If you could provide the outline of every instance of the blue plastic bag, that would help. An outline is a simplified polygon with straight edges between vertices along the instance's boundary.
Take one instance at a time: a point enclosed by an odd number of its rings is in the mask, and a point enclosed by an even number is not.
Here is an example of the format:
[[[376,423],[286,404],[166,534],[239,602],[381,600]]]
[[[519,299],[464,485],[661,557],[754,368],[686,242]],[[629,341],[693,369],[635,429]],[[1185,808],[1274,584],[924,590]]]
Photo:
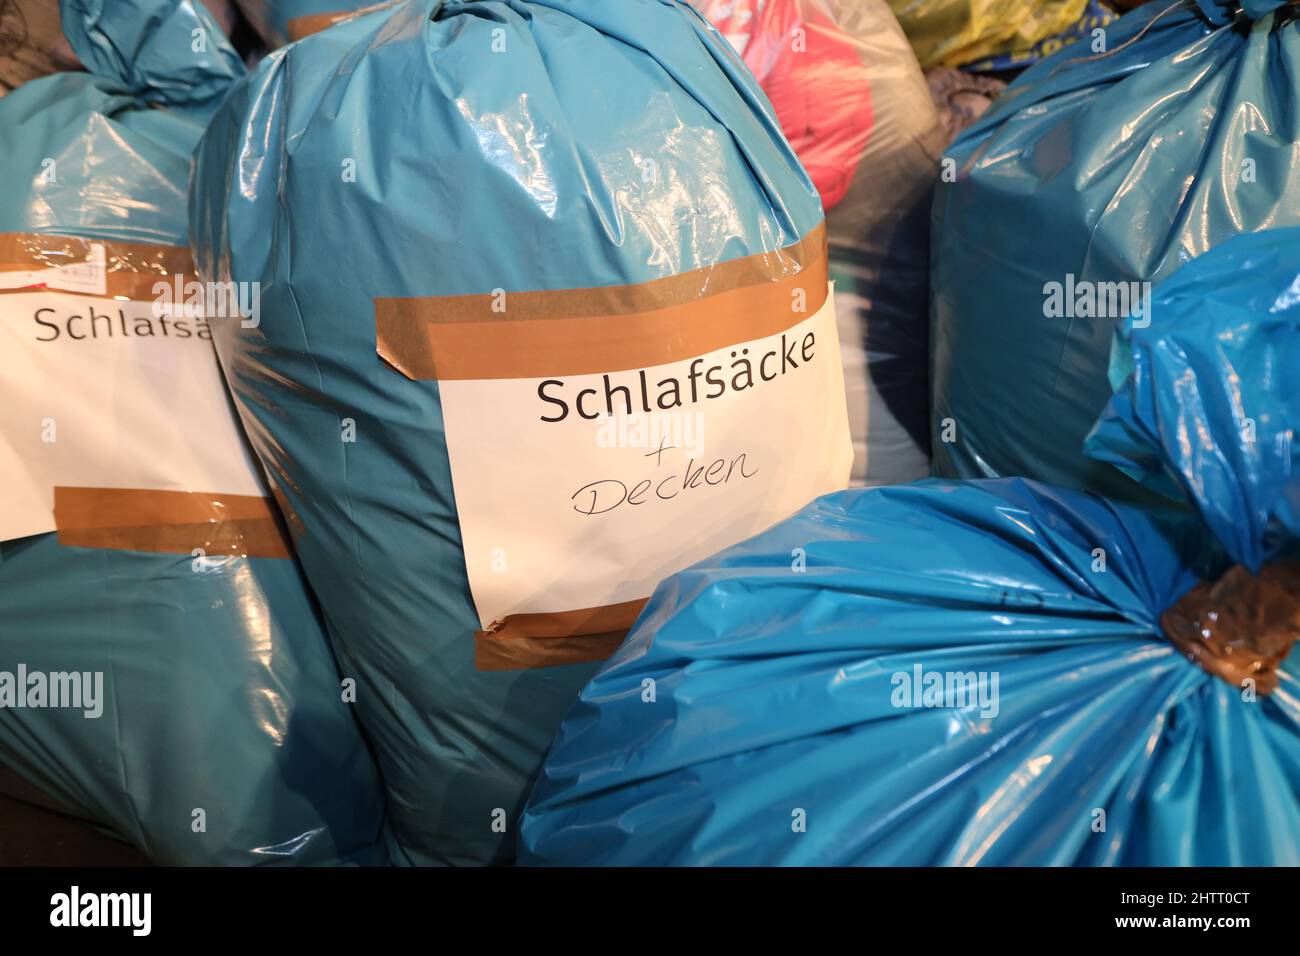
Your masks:
[[[1252,4],[1238,18],[1234,4],[1151,2],[1105,27],[1105,53],[1083,40],[1029,69],[948,150],[953,176],[940,177],[932,217],[933,448],[935,473],[949,478],[1024,476],[1067,487],[1141,498],[1141,491],[1120,472],[1084,456],[1082,442],[1109,397],[1106,369],[1112,334],[1129,309],[1149,299],[1151,283],[1168,277],[1184,263],[1238,233],[1300,225],[1300,128],[1292,105],[1300,96],[1300,18],[1277,0]]]
[[[846,484],[851,458],[819,199],[742,62],[693,9],[674,0],[483,2],[417,0],[361,16],[276,51],[232,93],[198,146],[192,192],[192,247],[204,277],[261,283],[261,325],[217,324],[215,340],[248,434],[278,489],[346,676],[357,679],[357,708],[380,758],[402,863],[509,862],[527,789],[559,720],[665,574],[788,515],[813,496]],[[709,454],[686,461],[690,436],[642,445],[638,434],[599,430],[631,419],[655,390],[659,410],[681,404],[684,427],[705,401]],[[720,410],[788,386],[823,389],[814,403],[773,403],[747,419],[743,447]],[[796,314],[832,324],[812,337],[782,332]],[[730,369],[725,379],[698,356],[720,354]],[[604,530],[643,520],[647,523],[617,541]],[[735,505],[741,482],[765,492]],[[788,494],[812,475],[822,490]],[[743,343],[770,328],[764,347]]]
[[[1151,324],[1139,328],[1127,321],[1116,336],[1109,375],[1117,391],[1086,443],[1092,456],[1111,463],[1169,497],[1189,502],[1206,526],[1236,560],[1255,571],[1300,539],[1300,450],[1294,430],[1300,419],[1300,389],[1292,374],[1300,365],[1300,274],[1300,229],[1286,229],[1239,237],[1224,244],[1216,254],[1182,270],[1160,286],[1153,301]]]
[[[1282,664],[1271,696],[1209,674],[1167,641],[1162,617],[1238,560],[1258,558],[1264,538],[1296,540],[1294,509],[1300,478],[1290,454],[1272,454],[1274,436],[1293,435],[1300,418],[1289,373],[1300,337],[1300,245],[1295,230],[1246,236],[1198,259],[1156,290],[1150,327],[1124,330],[1115,350],[1132,364],[1093,444],[1142,470],[1161,452],[1214,530],[1231,529],[1222,546],[1190,512],[1148,510],[1020,479],[939,481],[826,496],[789,521],[663,582],[626,643],[587,688],[560,730],[522,820],[523,862],[538,864],[1184,865],[1296,865],[1300,860],[1300,687],[1293,659]],[[1259,454],[1241,454],[1242,411],[1259,422]],[[1294,640],[1297,615],[1292,591],[1288,628]],[[1185,454],[1189,432],[1202,448]]]
[[[341,688],[337,666],[299,566],[282,548],[270,501],[241,502],[223,495],[73,487],[89,505],[88,525],[59,519],[59,531],[0,540],[0,762],[34,787],[50,805],[133,843],[161,865],[382,863],[383,798],[376,769]],[[13,305],[28,294],[14,268],[59,270],[67,250],[108,249],[100,280],[113,284],[173,278],[144,271],[186,260],[188,160],[209,111],[243,67],[201,5],[186,0],[65,0],[64,29],[91,73],[57,74],[27,83],[0,103],[0,267],[1,381],[23,374],[11,364],[51,345],[55,318],[74,312],[61,336],[125,336],[127,327],[87,318],[101,299],[51,290],[35,325]],[[114,392],[98,423],[123,456],[140,444],[142,424],[113,403],[133,391],[130,375],[150,361],[143,350],[161,328],[156,315],[114,362],[98,369]],[[131,523],[106,502],[203,503],[193,525]],[[0,459],[18,469],[5,475],[7,496],[23,492],[32,460],[8,455],[39,422],[0,421]],[[188,317],[167,326],[211,365],[214,388],[222,388],[210,345]],[[57,420],[50,447],[85,456],[86,439],[73,421]],[[171,427],[184,436],[194,427],[180,390],[160,400],[173,402]],[[169,489],[173,460],[140,463]],[[52,393],[73,386],[59,368],[42,386]],[[6,404],[26,408],[27,395],[6,391]],[[224,392],[214,402],[236,429]],[[213,437],[198,433],[186,447],[198,451]],[[87,474],[102,474],[102,463],[81,458]],[[53,697],[56,679],[69,690]]]

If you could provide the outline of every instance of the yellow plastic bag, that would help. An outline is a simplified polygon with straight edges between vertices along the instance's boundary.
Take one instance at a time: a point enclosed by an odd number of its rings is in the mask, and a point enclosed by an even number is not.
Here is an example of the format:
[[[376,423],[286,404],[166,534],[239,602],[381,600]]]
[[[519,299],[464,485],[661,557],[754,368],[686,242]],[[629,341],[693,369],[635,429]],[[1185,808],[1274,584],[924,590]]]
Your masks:
[[[1045,38],[1067,30],[1081,18],[1088,0],[888,0],[924,68],[941,65],[954,67],[993,56],[1029,49]]]

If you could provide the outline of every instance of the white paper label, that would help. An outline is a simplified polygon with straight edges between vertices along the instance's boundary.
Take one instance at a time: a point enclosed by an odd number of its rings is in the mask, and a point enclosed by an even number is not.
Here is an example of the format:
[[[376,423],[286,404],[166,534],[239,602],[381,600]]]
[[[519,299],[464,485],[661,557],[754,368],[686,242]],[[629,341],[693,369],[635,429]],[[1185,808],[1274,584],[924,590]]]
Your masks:
[[[0,499],[0,541],[54,530],[53,489],[57,486],[193,491],[260,496],[265,494],[234,416],[206,324],[200,319],[153,316],[152,303],[45,291],[0,293],[0,470],[7,492]]]
[[[783,333],[747,342],[691,359],[644,369],[542,378],[442,381],[440,392],[455,494],[471,591],[484,630],[513,614],[564,612],[647,598],[662,579],[785,518],[818,496],[846,486],[852,459],[833,297],[828,296],[820,311]]]

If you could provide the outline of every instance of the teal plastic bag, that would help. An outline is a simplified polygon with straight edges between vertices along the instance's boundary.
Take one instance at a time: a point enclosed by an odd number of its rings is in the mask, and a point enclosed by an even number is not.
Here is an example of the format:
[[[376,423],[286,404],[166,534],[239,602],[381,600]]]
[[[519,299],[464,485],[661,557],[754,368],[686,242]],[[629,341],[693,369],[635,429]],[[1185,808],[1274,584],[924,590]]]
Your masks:
[[[145,103],[164,105],[172,111],[191,111],[201,123],[206,120],[233,83],[245,73],[241,59],[201,2],[167,3],[156,0],[82,0],[75,2],[62,1],[60,5],[64,33],[81,63],[94,76],[114,79],[116,88]]]
[[[1239,14],[1234,4],[1150,3],[1105,27],[1106,52],[1098,54],[1085,39],[1028,70],[948,151],[954,177],[940,177],[932,217],[933,448],[935,473],[947,477],[1025,476],[1064,486],[1140,498],[1140,490],[1120,472],[1084,456],[1082,442],[1110,395],[1106,371],[1112,333],[1130,309],[1149,303],[1150,283],[1169,277],[1184,263],[1236,234],[1300,224],[1300,128],[1293,105],[1300,93],[1300,19],[1280,2],[1252,4]]]
[[[346,676],[357,679],[357,706],[380,759],[401,862],[463,864],[513,860],[518,812],[557,723],[665,574],[788,515],[814,496],[847,483],[851,456],[819,200],[744,64],[691,7],[669,0],[438,3],[422,0],[367,14],[276,51],[229,98],[198,147],[192,193],[192,248],[204,277],[261,283],[261,324],[220,323],[215,330],[223,365],[252,443],[277,485]],[[783,389],[809,390],[787,401],[769,402]],[[642,442],[661,423],[671,431]]]
[[[53,492],[57,533],[0,535],[0,761],[57,808],[137,846],[161,865],[381,863],[384,810],[378,774],[344,694],[329,644],[298,564],[285,550],[269,499],[185,485],[187,461],[213,454],[247,462],[201,319],[152,312],[150,284],[186,262],[188,161],[210,110],[243,66],[200,4],[175,0],[68,0],[63,5],[64,30],[91,73],[57,74],[28,83],[0,101],[0,177],[11,186],[0,194],[0,374],[8,406],[0,417],[0,455],[9,503],[0,510],[0,526],[15,528],[14,498],[33,493],[34,511],[49,514],[43,455],[66,455],[91,482],[128,471],[147,480],[122,487],[56,486]],[[90,375],[110,397],[93,414],[51,412],[63,394],[83,394],[71,364],[93,348]],[[181,357],[217,391],[199,395],[181,376],[151,401],[138,377]],[[175,440],[167,444],[147,432],[160,421]],[[261,479],[251,469],[243,479],[256,489]],[[28,363],[49,374],[33,382]],[[132,413],[160,409],[145,421]],[[48,443],[31,444],[41,428]],[[173,457],[146,454],[161,446]]]
[[[1291,369],[1300,339],[1300,243],[1290,230],[1242,237],[1192,262],[1154,292],[1156,322],[1121,334],[1115,349],[1132,366],[1093,440],[1098,450],[1138,468],[1165,454],[1161,474],[1189,490],[1222,544],[1190,512],[1151,511],[1021,479],[929,482],[825,496],[788,521],[663,582],[627,641],[589,685],[561,728],[522,820],[523,862],[536,864],[683,865],[1296,865],[1300,860],[1300,686],[1293,654],[1275,671],[1261,663],[1273,638],[1284,654],[1300,633],[1296,565],[1270,564],[1259,579],[1226,565],[1259,556],[1258,541],[1297,544],[1295,513],[1300,474],[1282,437],[1300,426]],[[1198,635],[1235,625],[1251,660],[1246,671],[1224,667],[1224,680],[1190,660],[1232,657],[1231,642],[1173,643],[1189,621]],[[1260,423],[1257,454],[1240,437],[1243,413]]]

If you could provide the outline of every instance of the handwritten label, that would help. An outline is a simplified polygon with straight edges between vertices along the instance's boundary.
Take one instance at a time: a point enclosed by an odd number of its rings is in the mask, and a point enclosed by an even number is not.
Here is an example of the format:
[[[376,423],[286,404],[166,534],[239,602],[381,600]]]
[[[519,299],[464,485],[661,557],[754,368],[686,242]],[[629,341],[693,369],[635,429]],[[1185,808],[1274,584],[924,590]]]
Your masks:
[[[760,531],[824,494],[846,486],[852,459],[833,297],[829,295],[820,311],[779,334],[736,344],[706,355],[648,368],[537,378],[442,381],[439,386],[458,513],[471,591],[482,628],[489,629],[509,615],[559,612],[617,604],[647,597],[664,577]]]

